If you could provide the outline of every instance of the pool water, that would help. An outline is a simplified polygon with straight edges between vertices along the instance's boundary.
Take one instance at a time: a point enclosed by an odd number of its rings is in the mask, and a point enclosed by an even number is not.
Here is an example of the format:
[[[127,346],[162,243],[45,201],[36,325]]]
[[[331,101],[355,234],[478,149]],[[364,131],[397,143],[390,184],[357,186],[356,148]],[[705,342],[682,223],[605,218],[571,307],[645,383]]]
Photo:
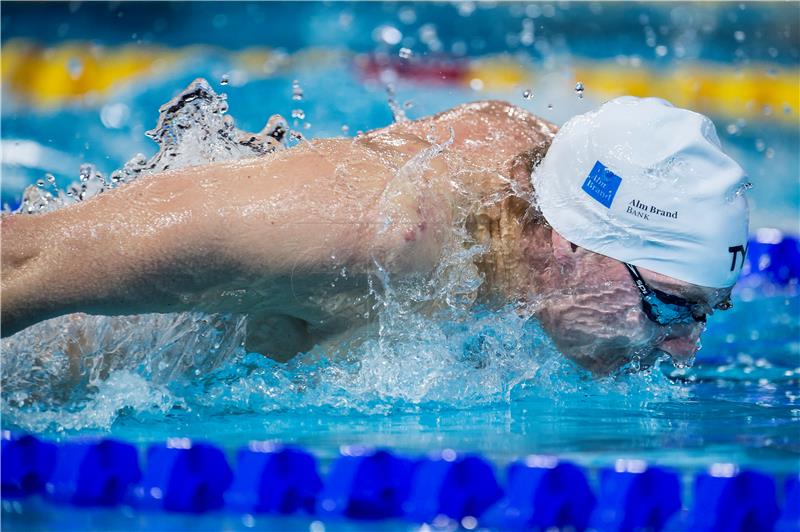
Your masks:
[[[522,322],[511,309],[494,313],[473,309],[431,321],[387,309],[382,317],[387,336],[377,336],[342,356],[316,351],[282,365],[240,348],[244,326],[237,318],[192,315],[115,319],[80,317],[43,324],[3,341],[2,427],[62,439],[82,435],[109,435],[144,445],[174,436],[213,441],[230,451],[252,440],[276,440],[303,445],[325,461],[336,456],[341,445],[364,444],[415,454],[446,448],[480,452],[500,465],[530,453],[554,454],[593,468],[620,458],[638,458],[692,472],[721,461],[783,475],[797,471],[800,452],[800,305],[796,278],[776,284],[752,274],[735,290],[734,309],[711,317],[694,367],[677,369],[668,362],[646,371],[596,380],[562,359],[536,324]],[[796,77],[798,70],[798,23],[782,5],[730,4],[694,8],[680,3],[621,9],[611,4],[515,4],[488,6],[413,4],[155,4],[144,5],[60,4],[42,20],[26,5],[2,4],[3,54],[27,38],[55,48],[74,38],[100,48],[98,63],[118,46],[133,42],[156,46],[160,64],[117,85],[69,99],[53,87],[22,92],[5,77],[2,100],[3,202],[16,209],[24,188],[51,173],[55,186],[64,191],[77,180],[79,164],[90,163],[107,178],[139,152],[150,158],[159,147],[143,133],[156,126],[159,107],[201,76],[215,92],[227,94],[228,113],[242,130],[259,131],[274,112],[286,117],[292,129],[306,137],[352,136],[406,115],[412,119],[477,99],[502,98],[560,124],[610,96],[586,80],[584,92],[575,91],[577,69],[596,74],[633,64],[647,79],[668,68],[683,72],[698,64],[725,75],[757,69]],[[767,242],[800,232],[798,94],[783,108],[754,110],[743,104],[739,114],[708,102],[723,144],[747,171],[754,185],[750,192],[754,238]],[[119,510],[57,513],[31,504],[22,515],[3,513],[4,524],[49,527],[70,520],[79,527],[192,527],[194,517],[134,517]],[[430,78],[428,65],[443,65],[442,57],[471,72],[504,72],[510,67],[537,74],[495,84]],[[81,330],[88,340],[77,379],[63,379],[68,338]],[[258,68],[249,67],[242,50],[256,46],[284,49],[278,54],[259,55]],[[308,528],[309,520],[273,522],[264,517],[266,527]],[[190,161],[202,148],[188,143],[174,146]],[[239,518],[218,516],[214,526],[245,527]],[[105,355],[120,344],[130,357],[120,362]],[[205,112],[196,118],[209,128],[223,115]],[[141,9],[157,15],[141,28]],[[370,68],[389,57],[394,68]],[[35,100],[36,90],[59,99]],[[272,22],[266,36],[260,18]],[[214,47],[187,48],[194,42]]]

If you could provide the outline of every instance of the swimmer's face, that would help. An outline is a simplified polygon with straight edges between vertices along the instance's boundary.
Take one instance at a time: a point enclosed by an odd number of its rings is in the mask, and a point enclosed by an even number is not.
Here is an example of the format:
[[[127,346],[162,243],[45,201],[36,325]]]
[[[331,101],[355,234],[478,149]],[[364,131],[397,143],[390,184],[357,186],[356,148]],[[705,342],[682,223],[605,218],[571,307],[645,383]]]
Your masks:
[[[625,266],[619,261],[575,247],[554,234],[554,273],[549,277],[550,290],[544,290],[543,308],[538,314],[540,321],[563,353],[596,373],[608,373],[629,362],[635,356],[646,364],[665,353],[669,354],[676,363],[688,363],[699,349],[699,340],[706,324],[698,322],[664,326],[651,321],[642,309],[640,294]],[[690,284],[639,267],[641,275],[650,287],[697,303],[700,310],[708,314],[730,296],[730,289],[713,289]]]

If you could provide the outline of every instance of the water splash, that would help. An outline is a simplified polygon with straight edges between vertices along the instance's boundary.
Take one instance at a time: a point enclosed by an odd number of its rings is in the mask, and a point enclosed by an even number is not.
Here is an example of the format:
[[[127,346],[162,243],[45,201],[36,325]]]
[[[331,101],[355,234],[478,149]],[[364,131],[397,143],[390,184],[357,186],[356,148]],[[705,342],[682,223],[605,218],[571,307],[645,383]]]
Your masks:
[[[212,162],[237,160],[262,155],[285,147],[283,143],[288,127],[285,119],[279,115],[272,115],[259,133],[247,133],[236,128],[233,118],[227,114],[227,95],[215,93],[206,80],[197,79],[178,95],[160,108],[157,127],[145,133],[159,145],[159,151],[148,161],[139,153],[120,170],[112,173],[112,182],[126,182],[141,175]]]
[[[539,325],[514,306],[492,311],[472,307],[483,280],[473,260],[486,250],[470,241],[461,212],[453,227],[453,235],[430,277],[406,282],[391,277],[378,259],[371,280],[375,320],[334,343],[323,344],[283,365],[258,354],[245,352],[246,318],[238,316],[210,316],[194,313],[114,317],[71,315],[41,323],[3,340],[2,408],[7,424],[29,430],[109,429],[120,416],[164,416],[178,409],[205,415],[315,408],[378,413],[431,407],[464,408],[514,401],[515,397],[534,394],[560,402],[572,394],[607,393],[606,389],[645,390],[649,399],[655,390],[670,390],[658,372],[610,386],[607,382],[590,380],[557,352]],[[152,173],[197,164],[258,156],[284,147],[290,131],[285,119],[275,114],[259,134],[240,132],[227,112],[226,96],[216,94],[204,80],[197,80],[161,108],[158,126],[147,134],[159,144],[159,151],[150,159],[138,154],[107,180],[89,164],[81,168],[79,180],[67,192],[34,186],[28,189],[22,212],[34,212],[62,207]],[[399,169],[391,186],[411,187],[421,193],[432,193],[421,188],[431,158],[447,152],[455,137],[432,143]],[[432,301],[442,302],[431,311],[419,310]]]
[[[1,341],[4,355],[2,369],[2,410],[10,422],[32,430],[39,426],[51,411],[54,424],[60,419],[57,413],[70,408],[77,417],[79,404],[90,405],[90,397],[96,397],[107,378],[121,371],[133,372],[166,394],[165,384],[175,379],[197,377],[223,364],[243,349],[246,321],[242,316],[207,316],[195,313],[114,317],[74,314],[42,322]],[[205,80],[198,79],[161,108],[157,127],[146,134],[159,144],[159,151],[150,159],[140,154],[131,159],[123,168],[112,173],[109,182],[91,164],[81,165],[78,180],[64,191],[54,188],[54,179],[46,178],[53,187],[53,192],[37,186],[27,187],[18,213],[31,214],[62,208],[152,173],[199,164],[259,156],[284,147],[283,141],[289,126],[279,114],[272,116],[262,131],[254,135],[237,129],[232,118],[225,115],[227,108],[226,96],[214,92]],[[86,413],[86,426],[98,426],[96,416]],[[79,416],[63,427],[80,428]],[[115,417],[109,414],[102,418],[110,424]]]

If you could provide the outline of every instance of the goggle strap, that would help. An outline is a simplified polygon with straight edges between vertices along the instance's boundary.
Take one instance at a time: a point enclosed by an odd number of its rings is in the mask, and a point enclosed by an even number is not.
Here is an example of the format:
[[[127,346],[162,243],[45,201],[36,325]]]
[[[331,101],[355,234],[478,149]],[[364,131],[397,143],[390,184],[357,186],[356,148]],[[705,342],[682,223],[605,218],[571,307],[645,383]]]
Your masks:
[[[627,263],[623,263],[627,268],[637,287],[643,296],[649,296],[652,292],[647,286],[643,279],[636,268],[632,265]]]

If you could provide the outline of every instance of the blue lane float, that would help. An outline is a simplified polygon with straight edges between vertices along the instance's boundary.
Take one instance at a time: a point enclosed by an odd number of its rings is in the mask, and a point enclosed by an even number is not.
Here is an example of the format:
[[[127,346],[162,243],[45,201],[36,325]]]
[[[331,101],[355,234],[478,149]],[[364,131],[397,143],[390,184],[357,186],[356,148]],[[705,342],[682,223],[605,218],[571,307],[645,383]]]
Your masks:
[[[43,491],[45,484],[50,478],[55,467],[57,448],[54,444],[42,441],[30,435],[15,437],[8,431],[3,431],[0,456],[0,470],[1,484],[0,489],[3,499],[21,498]]]
[[[743,280],[755,278],[758,282],[782,286],[800,282],[800,239],[794,236],[784,234],[780,230],[772,228],[760,228],[748,242],[746,257],[741,276]]]
[[[602,468],[600,474],[599,503],[593,515],[591,528],[601,532],[609,531],[632,532],[640,530],[662,530],[669,519],[681,509],[680,481],[676,473],[666,469],[647,466],[644,462],[637,460],[618,460],[614,468]]]
[[[408,497],[409,485],[415,466],[412,460],[396,456],[386,450],[373,450],[360,447],[344,447],[339,458],[333,463],[317,505],[317,514],[321,516],[360,519],[380,519],[402,517],[402,504]]]
[[[481,523],[504,530],[508,529],[543,530],[556,529],[560,530],[573,529],[579,532],[586,529],[596,501],[583,472],[580,468],[568,462],[561,462],[553,456],[531,456],[522,461],[513,463],[508,467],[507,496],[490,508],[481,518]]]
[[[415,472],[408,499],[403,506],[406,518],[416,522],[431,522],[441,515],[460,522],[467,517],[476,518],[480,516],[504,494],[495,477],[492,465],[477,455],[460,455],[454,451],[448,449],[419,463]]]
[[[784,501],[783,510],[779,519],[775,527],[775,532],[800,532],[800,473],[790,476],[786,479],[784,489]]]
[[[597,472],[598,490],[593,490],[582,467],[550,457],[532,456],[509,465],[504,493],[491,464],[479,456],[446,451],[422,458],[404,457],[387,451],[345,446],[325,477],[320,476],[315,458],[305,450],[257,441],[238,451],[235,476],[221,448],[180,438],[147,448],[144,476],[139,473],[138,448],[115,440],[74,441],[55,444],[27,435],[15,436],[4,431],[2,443],[2,497],[6,502],[32,496],[80,507],[129,506],[135,510],[198,513],[222,509],[243,514],[263,513],[281,515],[303,512],[319,519],[399,519],[445,525],[459,522],[464,528],[491,527],[502,530],[523,529],[533,530],[562,529],[608,531],[649,530],[679,531],[800,532],[800,471],[786,478],[782,489],[783,509],[779,511],[775,477],[754,471],[739,472],[733,464],[715,464],[695,477],[691,507],[681,508],[681,483],[675,472],[633,460],[621,460]]]
[[[756,471],[739,471],[734,464],[713,464],[707,472],[696,475],[694,485],[694,504],[689,512],[677,516],[667,524],[666,530],[673,532],[691,530],[697,532],[766,532],[773,531],[779,514],[776,498],[775,480],[770,476]]]
[[[147,469],[141,485],[136,492],[137,506],[149,509],[160,509],[177,512],[198,513],[221,508],[224,503],[224,494],[232,482],[233,474],[222,450],[210,444],[193,442],[185,438],[173,438],[163,445],[153,445],[148,448],[147,457]]]
[[[225,494],[226,506],[231,510],[244,513],[265,513],[288,514],[299,512],[313,513],[316,499],[322,488],[322,481],[317,471],[316,460],[312,455],[302,450],[278,445],[266,442],[253,442],[246,448],[240,449],[237,454],[236,472],[232,486]]]
[[[122,503],[129,492],[129,488],[140,480],[141,474],[138,463],[138,451],[133,445],[110,439],[95,441],[83,441],[67,442],[58,446],[56,466],[51,477],[44,488],[48,498],[56,502],[67,503],[77,506],[112,506]]]

